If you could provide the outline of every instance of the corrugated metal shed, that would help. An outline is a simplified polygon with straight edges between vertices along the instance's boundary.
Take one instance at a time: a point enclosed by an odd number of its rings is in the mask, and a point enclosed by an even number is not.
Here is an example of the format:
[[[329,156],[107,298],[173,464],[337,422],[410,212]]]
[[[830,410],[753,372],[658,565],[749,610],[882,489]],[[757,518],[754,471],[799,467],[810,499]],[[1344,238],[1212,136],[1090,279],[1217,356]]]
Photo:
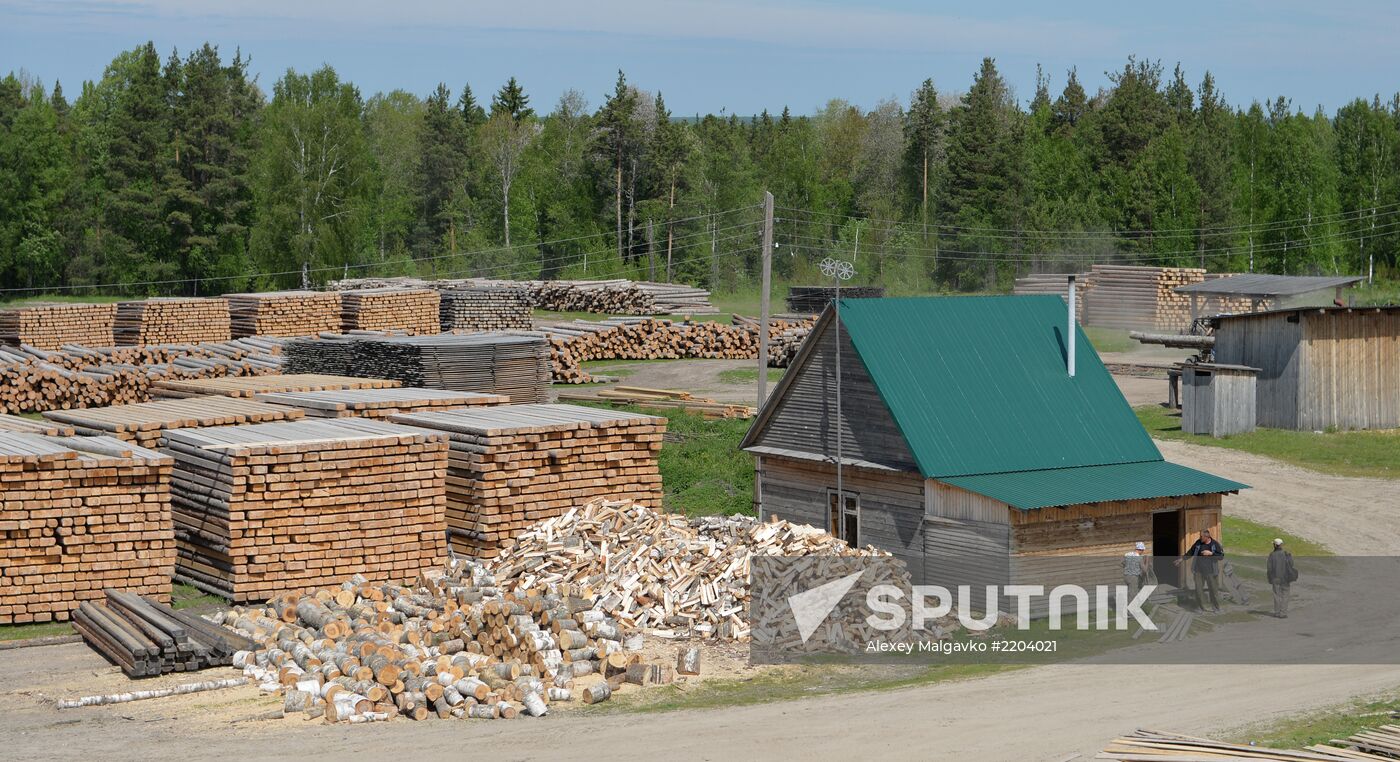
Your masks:
[[[1350,286],[1363,280],[1362,276],[1293,276],[1262,274],[1241,274],[1178,287],[1174,289],[1177,293],[1268,298],[1300,295]]]
[[[1099,502],[1120,501],[1238,491],[1246,485],[1162,460],[1144,462],[946,478],[941,481],[995,499],[1016,508],[1025,510]]]

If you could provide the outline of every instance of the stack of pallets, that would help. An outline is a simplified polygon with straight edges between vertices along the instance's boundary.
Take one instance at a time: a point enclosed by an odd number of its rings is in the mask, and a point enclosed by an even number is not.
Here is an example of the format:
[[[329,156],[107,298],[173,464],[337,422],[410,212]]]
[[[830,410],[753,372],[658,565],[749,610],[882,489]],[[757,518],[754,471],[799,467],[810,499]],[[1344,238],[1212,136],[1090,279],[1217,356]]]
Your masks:
[[[441,329],[445,332],[458,330],[473,331],[494,331],[531,328],[531,308],[528,293],[522,288],[492,287],[463,287],[441,291],[440,318]]]
[[[176,578],[235,601],[261,601],[288,590],[334,584],[354,573],[389,580],[406,580],[444,557],[443,514],[447,447],[444,435],[366,419],[337,419],[167,431],[165,451],[174,457],[173,511],[178,551]]]
[[[343,330],[393,331],[414,335],[428,335],[440,333],[439,298],[438,292],[428,289],[381,288],[377,289],[361,289],[341,292],[341,326]]]
[[[454,409],[505,404],[509,402],[509,397],[500,395],[406,387],[387,389],[357,389],[257,394],[255,399],[278,406],[287,406],[309,417],[330,418],[362,417],[367,418],[385,418],[399,413]]]
[[[259,336],[276,336],[287,337],[315,335],[321,332],[338,330],[341,322],[341,301],[338,292],[283,291],[277,292],[234,294],[224,295],[229,304],[232,332],[234,337]]]
[[[158,298],[139,301],[122,302],[117,305],[114,332],[117,345],[133,345],[205,342],[223,342],[231,339],[229,305],[225,298]]]
[[[151,396],[158,399],[182,398],[211,395],[235,397],[251,397],[263,393],[313,391],[329,389],[377,389],[398,387],[402,384],[398,381],[376,378],[294,373],[283,375],[214,378],[156,382],[151,388]]]
[[[36,304],[20,307],[0,309],[0,344],[25,345],[41,350],[56,350],[67,344],[79,344],[91,346],[110,346],[114,344],[114,324],[116,304],[60,304]]]
[[[651,416],[567,405],[510,405],[466,410],[404,414],[391,417],[396,422],[446,433],[451,439],[446,518],[450,545],[457,551],[481,558],[495,557],[506,542],[534,522],[556,516],[571,507],[602,496],[629,499],[656,509],[661,503],[661,481],[657,461],[666,419]]]
[[[50,411],[43,414],[50,420],[73,426],[78,434],[89,436],[109,436],[147,448],[159,448],[164,431],[180,428],[197,428],[298,419],[304,416],[302,410],[245,399],[220,396],[202,396],[179,399],[168,399],[130,405],[63,411]]]
[[[256,646],[250,640],[201,618],[184,613],[131,592],[107,588],[105,605],[97,602],[83,602],[73,615],[73,626],[90,646],[122,669],[128,677],[147,677],[173,672],[197,671],[211,667],[230,665],[235,652]]]
[[[167,456],[107,437],[47,437],[29,434],[0,433],[0,566],[4,578],[0,588],[0,624],[66,620],[82,601],[102,598],[105,587],[115,587],[167,600],[175,552],[171,521],[170,484],[172,461]]]

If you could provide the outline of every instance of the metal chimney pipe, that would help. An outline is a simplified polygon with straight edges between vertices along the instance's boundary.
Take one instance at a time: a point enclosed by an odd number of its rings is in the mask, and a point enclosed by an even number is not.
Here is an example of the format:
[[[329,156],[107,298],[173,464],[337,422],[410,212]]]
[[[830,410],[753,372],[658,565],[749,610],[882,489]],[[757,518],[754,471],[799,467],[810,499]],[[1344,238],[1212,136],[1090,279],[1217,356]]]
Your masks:
[[[1068,376],[1072,379],[1075,375],[1076,359],[1076,276],[1072,274],[1068,276],[1068,312],[1067,363]]]

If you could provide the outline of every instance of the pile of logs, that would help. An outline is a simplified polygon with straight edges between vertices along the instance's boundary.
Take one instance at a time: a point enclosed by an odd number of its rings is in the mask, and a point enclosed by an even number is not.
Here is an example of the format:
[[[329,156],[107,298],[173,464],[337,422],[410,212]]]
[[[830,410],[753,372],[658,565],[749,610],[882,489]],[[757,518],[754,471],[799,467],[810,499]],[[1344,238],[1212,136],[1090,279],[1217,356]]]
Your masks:
[[[104,587],[115,587],[164,599],[168,596],[175,551],[171,520],[171,458],[109,437],[46,437],[32,434],[0,433],[0,559],[4,580],[0,587],[0,625],[68,619],[81,602],[101,598]]]
[[[233,662],[270,691],[283,691],[284,711],[332,722],[368,722],[400,717],[411,719],[505,719],[546,714],[551,702],[572,700],[576,694],[587,704],[605,700],[638,660],[621,645],[626,631],[577,585],[542,585],[513,594],[503,593],[480,565],[458,559],[442,570],[425,571],[412,586],[368,582],[363,576],[303,595],[278,595],[262,606],[229,609],[216,615],[214,620],[259,644],[254,651],[237,655]]]
[[[587,584],[619,622],[626,626],[729,640],[747,640],[751,557],[758,555],[795,556],[889,556],[875,548],[853,549],[841,540],[813,527],[778,521],[764,524],[746,516],[710,517],[689,521],[682,515],[663,513],[642,504],[600,501],[573,508],[558,517],[540,522],[520,535],[488,567],[504,590],[529,589],[541,584]]]
[[[219,396],[202,396],[183,399],[168,399],[136,404],[66,411],[50,411],[43,414],[49,420],[72,426],[78,434],[89,436],[109,436],[147,448],[160,448],[164,432],[171,429],[198,428],[299,419],[304,415],[303,410],[244,399]]]
[[[498,331],[531,328],[531,302],[528,293],[523,288],[491,287],[485,286],[475,287],[467,286],[459,288],[445,289],[440,292],[440,324],[442,331]]]
[[[1253,744],[1238,744],[1156,730],[1139,730],[1127,736],[1117,738],[1093,758],[1123,762],[1217,762],[1221,760],[1258,760],[1262,762],[1338,762],[1364,760],[1391,762],[1400,758],[1400,726],[1384,725],[1379,728],[1363,731],[1345,739],[1334,739],[1329,744],[1313,744],[1302,750],[1287,750],[1263,747]]]
[[[363,417],[368,418],[386,418],[399,413],[445,410],[507,404],[509,396],[433,389],[404,387],[387,389],[358,389],[268,393],[256,395],[255,399],[278,406],[288,406],[309,417],[325,418]]]
[[[375,289],[360,289],[341,292],[341,329],[348,331],[394,331],[414,335],[432,335],[440,332],[440,298],[438,292],[428,289],[379,288]]]
[[[821,313],[835,297],[837,290],[834,286],[790,286],[786,302],[788,311],[792,313],[811,315]],[[842,286],[839,292],[843,299],[868,298],[883,298],[885,288],[873,286]]]
[[[232,294],[223,296],[229,303],[232,332],[233,337],[262,336],[288,337],[314,335],[321,332],[339,330],[341,325],[341,294],[332,292],[298,291]]]
[[[73,614],[73,627],[93,649],[121,668],[128,677],[137,678],[176,672],[196,671],[215,666],[229,666],[236,652],[256,647],[252,641],[204,619],[181,612],[132,592],[105,589],[106,603],[84,601]]]
[[[1061,273],[1057,274],[1039,273],[1015,278],[1013,289],[1013,295],[1039,295],[1052,294],[1068,300],[1068,274]],[[1084,312],[1088,296],[1093,286],[1094,282],[1088,273],[1078,273],[1076,277],[1076,319],[1083,324],[1085,317]]]
[[[519,281],[476,278],[431,281],[415,278],[362,278],[333,281],[329,287],[340,291],[377,288],[419,289],[426,288],[442,291],[461,288],[499,288],[520,289],[527,293],[532,306],[541,310],[628,315],[703,314],[716,312],[707,290],[682,284],[659,283],[621,279],[601,280],[541,280]]]
[[[662,486],[657,461],[665,426],[664,418],[568,405],[512,405],[453,411],[403,414],[391,419],[398,423],[444,433],[450,438],[446,523],[451,548],[477,558],[495,558],[509,540],[537,521],[559,515],[578,504],[603,496],[621,497],[659,508]]]
[[[203,396],[253,397],[265,393],[314,391],[334,389],[380,389],[397,387],[401,385],[398,381],[373,378],[312,374],[280,374],[267,376],[209,378],[174,381],[159,381],[152,385],[152,396],[163,399],[174,399]]]
[[[266,599],[269,595],[297,587],[328,585],[358,571],[381,578],[403,578],[440,560],[444,556],[443,515],[447,446],[443,435],[367,419],[311,420],[167,431],[165,451],[176,459],[171,488],[177,549],[175,578],[237,602]]]
[[[114,323],[116,304],[94,304],[60,303],[56,304],[36,304],[19,307],[0,309],[0,344],[23,345],[42,350],[55,350],[67,344],[79,344],[91,346],[111,346],[114,342]]]
[[[701,415],[709,419],[750,419],[757,414],[756,408],[744,404],[719,402],[713,399],[695,397],[692,393],[681,390],[658,389],[621,385],[600,390],[593,394],[586,394],[562,392],[558,396],[559,402],[585,402],[620,405],[635,405],[658,409],[676,409]]]
[[[1077,301],[1076,318],[1085,324],[1102,327],[1177,333],[1188,333],[1191,319],[1190,295],[1177,293],[1175,288],[1229,275],[1225,273],[1207,273],[1204,269],[1095,264],[1089,272],[1076,275]],[[1033,294],[1055,294],[1065,298],[1067,294],[1067,274],[1035,274],[1017,278],[1013,292],[1018,295]],[[1199,316],[1250,310],[1249,299],[1211,296],[1200,298],[1198,308]]]
[[[225,298],[157,298],[140,301],[119,302],[117,306],[114,329],[114,337],[118,345],[133,345],[227,341],[231,339],[229,304]]]

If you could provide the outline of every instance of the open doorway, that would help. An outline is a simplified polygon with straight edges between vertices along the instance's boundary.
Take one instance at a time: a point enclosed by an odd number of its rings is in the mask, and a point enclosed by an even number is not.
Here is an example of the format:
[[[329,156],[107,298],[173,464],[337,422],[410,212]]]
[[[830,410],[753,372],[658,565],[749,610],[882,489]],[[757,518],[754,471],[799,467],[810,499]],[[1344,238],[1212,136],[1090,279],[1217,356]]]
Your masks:
[[[1180,543],[1182,524],[1182,513],[1179,509],[1152,514],[1152,539],[1153,569],[1159,583],[1179,586],[1179,570],[1174,562],[1181,553]]]

